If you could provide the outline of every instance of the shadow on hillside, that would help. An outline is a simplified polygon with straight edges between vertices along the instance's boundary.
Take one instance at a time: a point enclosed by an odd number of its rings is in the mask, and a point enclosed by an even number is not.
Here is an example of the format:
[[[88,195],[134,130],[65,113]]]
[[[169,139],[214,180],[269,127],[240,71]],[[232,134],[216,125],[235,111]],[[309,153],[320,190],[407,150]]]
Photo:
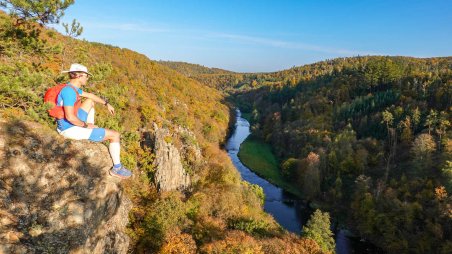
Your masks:
[[[67,253],[84,245],[88,239],[102,223],[114,215],[119,205],[119,193],[110,193],[101,199],[97,198],[92,193],[93,189],[105,187],[104,177],[100,167],[92,164],[86,155],[80,155],[80,151],[75,149],[69,140],[62,142],[43,133],[37,134],[33,127],[20,122],[10,122],[0,127],[1,136],[0,140],[4,147],[0,165],[0,209],[1,217],[6,217],[7,225],[0,225],[0,236],[11,231],[16,237],[10,237],[9,242],[13,248],[26,248],[27,252],[50,253]]]

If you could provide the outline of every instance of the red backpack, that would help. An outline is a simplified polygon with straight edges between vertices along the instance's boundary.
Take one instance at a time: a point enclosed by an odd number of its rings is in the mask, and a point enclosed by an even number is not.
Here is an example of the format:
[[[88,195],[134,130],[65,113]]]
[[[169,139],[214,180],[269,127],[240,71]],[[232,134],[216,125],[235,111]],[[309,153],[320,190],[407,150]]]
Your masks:
[[[64,110],[63,106],[57,105],[57,102],[58,96],[62,89],[67,86],[71,87],[76,93],[76,101],[74,105],[74,113],[76,116],[79,108],[80,108],[81,104],[81,100],[79,94],[75,88],[66,84],[60,84],[53,87],[49,88],[46,92],[44,96],[44,101],[45,103],[49,103],[53,106],[52,108],[48,110],[49,115],[57,119],[63,119],[65,116]]]

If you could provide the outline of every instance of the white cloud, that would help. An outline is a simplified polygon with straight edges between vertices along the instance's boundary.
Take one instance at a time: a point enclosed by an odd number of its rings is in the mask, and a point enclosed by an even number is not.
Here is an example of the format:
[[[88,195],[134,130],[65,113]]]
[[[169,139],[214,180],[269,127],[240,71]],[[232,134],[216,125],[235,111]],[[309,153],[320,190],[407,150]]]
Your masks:
[[[210,37],[224,38],[243,43],[247,43],[264,45],[281,48],[296,49],[311,51],[321,52],[326,53],[331,53],[341,55],[382,55],[381,53],[343,49],[334,48],[315,45],[308,44],[304,43],[279,40],[271,39],[260,37],[241,35],[234,34],[216,33],[210,33]]]
[[[212,38],[217,39],[227,39],[234,42],[268,46],[279,48],[293,49],[318,52],[338,55],[342,56],[369,55],[386,55],[386,54],[368,51],[353,50],[329,47],[298,42],[289,41],[252,36],[226,33],[216,32],[201,30],[177,29],[171,29],[164,25],[159,27],[154,25],[147,24],[127,23],[90,23],[84,24],[84,27],[91,29],[104,29],[130,32],[151,33],[166,33],[182,37],[188,37],[200,39]]]

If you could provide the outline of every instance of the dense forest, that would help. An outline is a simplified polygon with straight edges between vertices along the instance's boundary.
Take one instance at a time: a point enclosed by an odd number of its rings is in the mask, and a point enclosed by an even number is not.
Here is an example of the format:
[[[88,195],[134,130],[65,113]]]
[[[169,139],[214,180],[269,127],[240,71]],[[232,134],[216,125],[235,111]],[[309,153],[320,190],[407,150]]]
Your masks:
[[[416,253],[452,253],[452,143],[451,138],[452,82],[452,57],[422,59],[405,57],[364,56],[360,57],[334,59],[273,73],[257,74],[231,74],[230,79],[240,77],[238,82],[223,84],[225,78],[217,79],[215,87],[220,88],[229,93],[229,99],[250,116],[253,135],[272,145],[274,153],[281,159],[280,170],[287,180],[297,185],[306,200],[318,202],[323,208],[331,212],[345,224],[359,234],[389,252]]]
[[[186,76],[192,77],[196,77],[203,74],[234,74],[234,72],[229,71],[217,68],[209,68],[201,65],[183,62],[165,61],[160,60],[162,61],[158,61],[159,64],[168,66],[169,67],[176,70],[180,73]]]
[[[83,31],[80,23],[65,24],[66,36],[46,27],[50,23],[57,23],[62,11],[74,2],[66,0],[63,6],[47,9],[44,1],[27,11],[28,5],[10,15],[0,11],[0,115],[3,121],[26,120],[36,122],[55,130],[55,123],[47,114],[48,105],[43,104],[42,98],[47,88],[67,79],[61,72],[74,62],[85,64],[94,75],[85,90],[107,97],[118,113],[110,118],[104,108],[99,108],[97,121],[100,126],[120,131],[122,135],[122,162],[133,170],[135,177],[123,183],[124,190],[133,203],[128,229],[132,242],[131,250],[140,253],[316,253],[335,251],[331,239],[318,237],[329,230],[318,225],[328,225],[329,215],[317,211],[303,237],[287,233],[262,209],[262,190],[257,186],[243,182],[224,151],[219,148],[226,138],[231,112],[223,102],[234,104],[250,117],[254,136],[270,144],[281,162],[280,170],[287,180],[299,188],[307,201],[317,204],[348,228],[390,253],[452,253],[452,143],[451,139],[452,81],[452,57],[419,59],[418,58],[371,56],[334,59],[272,73],[236,73],[192,64],[152,61],[145,56],[127,49],[76,39]],[[166,139],[181,150],[184,167],[195,179],[192,189],[186,193],[175,192],[159,193],[154,183],[154,153],[142,136],[153,124],[170,130],[172,135]],[[1,7],[14,9],[13,1],[0,1]],[[194,160],[195,148],[201,149],[203,160]]]
[[[229,92],[236,91],[240,89],[245,89],[251,85],[257,85],[256,81],[252,81],[256,79],[257,75],[252,73],[243,74],[216,68],[210,68],[200,65],[183,62],[163,61],[159,61],[159,63],[177,71],[178,72],[186,76],[196,80],[203,84],[221,91],[225,91]]]
[[[93,76],[85,90],[106,97],[116,110],[115,117],[109,116],[106,108],[98,107],[97,125],[122,132],[122,162],[133,171],[134,177],[122,183],[125,193],[133,203],[128,230],[132,245],[129,250],[139,253],[328,253],[335,250],[330,237],[327,248],[317,234],[325,230],[315,225],[327,225],[323,219],[329,220],[327,215],[319,213],[319,223],[312,222],[311,236],[304,237],[286,232],[262,209],[262,191],[259,187],[242,181],[227,155],[220,147],[227,135],[230,114],[227,106],[223,104],[224,96],[219,92],[184,76],[140,54],[127,49],[76,39],[82,31],[81,25],[76,21],[71,24],[63,24],[66,28],[66,36],[46,27],[49,23],[56,22],[62,14],[58,8],[44,8],[47,2],[43,2],[38,5],[24,8],[35,8],[23,13],[19,11],[10,15],[0,11],[0,114],[2,121],[20,121],[24,120],[37,122],[51,130],[55,130],[55,122],[47,114],[48,105],[44,104],[42,98],[48,88],[68,79],[61,72],[74,62],[86,65]],[[194,178],[192,188],[187,193],[175,192],[159,193],[154,182],[154,151],[146,144],[144,134],[153,124],[170,130],[171,135],[164,139],[175,145],[181,152],[184,167]],[[199,148],[202,155],[202,160],[195,160],[193,154]],[[23,225],[24,237],[32,237],[27,232],[27,225]],[[5,6],[13,8],[9,1],[0,1]]]

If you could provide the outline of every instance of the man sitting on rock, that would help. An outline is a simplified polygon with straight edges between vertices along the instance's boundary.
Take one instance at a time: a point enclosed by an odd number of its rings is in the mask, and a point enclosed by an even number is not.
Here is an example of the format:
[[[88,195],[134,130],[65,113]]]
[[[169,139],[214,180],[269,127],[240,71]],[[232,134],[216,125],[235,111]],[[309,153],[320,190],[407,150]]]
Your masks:
[[[95,103],[99,103],[105,105],[112,116],[115,112],[114,108],[105,100],[93,94],[82,91],[81,87],[87,84],[87,81],[90,75],[86,67],[80,64],[72,64],[69,71],[63,71],[63,73],[68,73],[70,81],[67,84],[61,91],[57,98],[57,105],[62,105],[64,110],[64,118],[57,120],[57,131],[62,135],[67,138],[78,140],[88,139],[95,142],[110,141],[109,150],[114,165],[110,171],[111,175],[124,179],[129,177],[133,174],[120,163],[120,136],[119,132],[110,129],[98,128],[94,123],[94,107]],[[86,98],[82,103],[80,97]]]

